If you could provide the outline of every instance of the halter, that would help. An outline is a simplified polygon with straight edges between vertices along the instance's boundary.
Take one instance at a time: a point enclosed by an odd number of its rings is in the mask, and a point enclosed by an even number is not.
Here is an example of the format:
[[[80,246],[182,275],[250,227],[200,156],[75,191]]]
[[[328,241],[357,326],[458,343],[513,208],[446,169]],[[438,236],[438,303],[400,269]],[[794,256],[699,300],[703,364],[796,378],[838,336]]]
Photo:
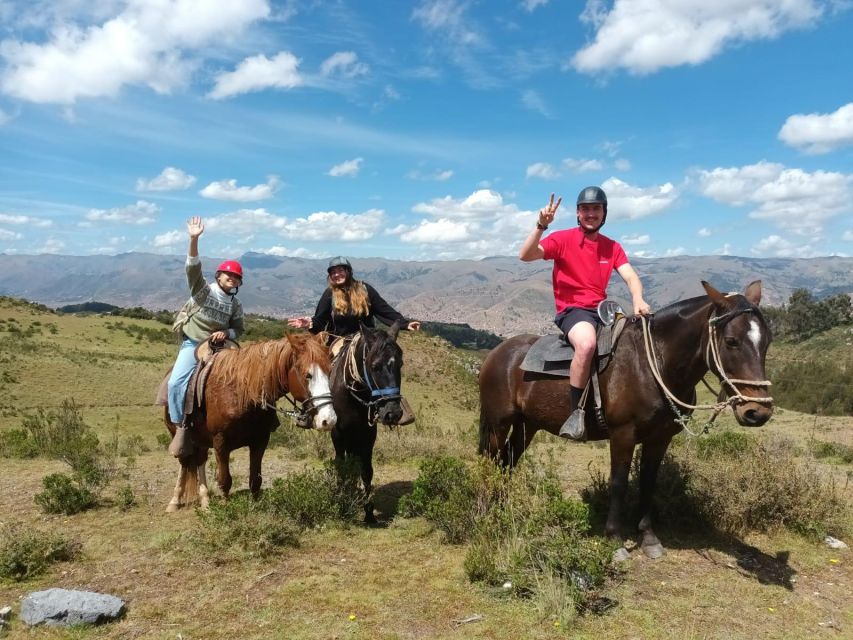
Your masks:
[[[368,408],[368,421],[374,425],[377,419],[376,410],[379,405],[388,401],[401,399],[400,387],[379,387],[372,378],[367,369],[367,346],[366,341],[362,340],[363,336],[360,332],[351,338],[347,347],[348,351],[344,368],[344,383],[353,398],[362,405]],[[361,354],[362,360],[360,373],[355,349],[361,346]],[[370,398],[366,400],[359,396],[366,390],[370,391]]]
[[[296,426],[306,429],[310,426],[311,415],[316,413],[320,408],[332,404],[332,397],[331,393],[326,394],[310,395],[300,405],[291,396],[288,392],[282,397],[292,405],[293,409],[283,409],[264,403],[264,408],[273,408],[280,414],[295,418],[295,422]]]
[[[692,411],[698,409],[714,411],[711,417],[704,427],[702,432],[707,433],[708,429],[720,413],[728,406],[732,407],[747,402],[772,403],[773,397],[753,397],[743,395],[735,384],[763,387],[769,387],[772,383],[767,380],[747,380],[730,378],[726,373],[722,364],[717,343],[716,326],[721,326],[733,318],[744,313],[752,313],[753,309],[747,307],[733,310],[719,316],[711,316],[708,321],[708,343],[705,350],[705,363],[709,370],[713,371],[709,359],[710,355],[716,368],[715,373],[723,384],[728,385],[733,392],[728,398],[711,405],[705,404],[691,404],[683,402],[669,390],[663,381],[652,341],[651,326],[646,316],[641,316],[645,349],[650,368],[656,381],[664,394],[676,416],[676,421],[691,435],[697,435],[686,426],[690,417],[681,413],[675,405],[679,405],[684,408]],[[719,397],[722,393],[714,391],[702,376],[702,382]]]

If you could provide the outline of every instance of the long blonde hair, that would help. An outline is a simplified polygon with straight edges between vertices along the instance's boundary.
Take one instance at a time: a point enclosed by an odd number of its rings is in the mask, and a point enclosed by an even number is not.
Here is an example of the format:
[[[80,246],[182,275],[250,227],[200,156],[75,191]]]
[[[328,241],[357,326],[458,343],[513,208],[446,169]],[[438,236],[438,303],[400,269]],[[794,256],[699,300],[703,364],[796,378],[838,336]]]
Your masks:
[[[369,301],[367,288],[363,282],[353,279],[351,274],[348,274],[347,281],[341,286],[337,286],[329,280],[329,285],[332,292],[332,304],[334,312],[338,315],[368,316],[370,311],[369,308]]]

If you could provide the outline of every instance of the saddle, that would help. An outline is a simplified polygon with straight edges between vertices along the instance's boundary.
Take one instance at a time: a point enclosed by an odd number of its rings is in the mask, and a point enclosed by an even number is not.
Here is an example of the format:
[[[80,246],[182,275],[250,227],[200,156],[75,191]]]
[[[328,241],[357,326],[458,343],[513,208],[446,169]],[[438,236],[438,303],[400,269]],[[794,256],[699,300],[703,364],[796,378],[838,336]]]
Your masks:
[[[209,340],[200,343],[196,348],[195,353],[197,364],[189,380],[184,402],[184,416],[191,416],[195,411],[203,406],[204,390],[213,363],[218,353],[224,350],[239,349],[241,345],[227,338],[223,343],[216,345],[211,344]],[[168,383],[171,373],[171,367],[160,385],[157,396],[156,405],[168,405]]]
[[[530,347],[520,367],[523,371],[560,377],[569,377],[569,368],[575,351],[563,334],[550,334],[541,337]],[[627,321],[626,317],[620,317],[612,325],[600,326],[597,332],[596,370],[599,374],[604,371],[612,359],[612,351]]]

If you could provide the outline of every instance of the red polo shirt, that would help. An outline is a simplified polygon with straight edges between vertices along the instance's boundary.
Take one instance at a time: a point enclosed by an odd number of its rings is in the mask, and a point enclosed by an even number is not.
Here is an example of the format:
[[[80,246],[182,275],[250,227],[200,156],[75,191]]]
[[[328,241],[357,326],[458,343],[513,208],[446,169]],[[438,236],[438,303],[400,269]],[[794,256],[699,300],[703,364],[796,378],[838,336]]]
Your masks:
[[[558,313],[568,307],[577,307],[593,309],[606,297],[606,288],[613,270],[628,263],[627,256],[619,243],[599,233],[595,241],[586,238],[579,227],[555,232],[544,238],[539,243],[544,250],[544,259],[554,260],[552,279],[556,308]]]

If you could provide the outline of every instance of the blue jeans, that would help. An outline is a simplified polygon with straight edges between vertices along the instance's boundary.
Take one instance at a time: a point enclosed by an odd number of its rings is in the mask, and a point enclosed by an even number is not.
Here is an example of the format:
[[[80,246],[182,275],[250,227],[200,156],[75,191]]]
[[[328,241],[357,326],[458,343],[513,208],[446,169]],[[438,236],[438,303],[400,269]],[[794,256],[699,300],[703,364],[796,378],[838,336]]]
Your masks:
[[[184,402],[189,381],[196,366],[195,349],[199,343],[185,337],[182,343],[168,382],[168,403],[170,419],[173,423],[182,423],[184,419]]]

